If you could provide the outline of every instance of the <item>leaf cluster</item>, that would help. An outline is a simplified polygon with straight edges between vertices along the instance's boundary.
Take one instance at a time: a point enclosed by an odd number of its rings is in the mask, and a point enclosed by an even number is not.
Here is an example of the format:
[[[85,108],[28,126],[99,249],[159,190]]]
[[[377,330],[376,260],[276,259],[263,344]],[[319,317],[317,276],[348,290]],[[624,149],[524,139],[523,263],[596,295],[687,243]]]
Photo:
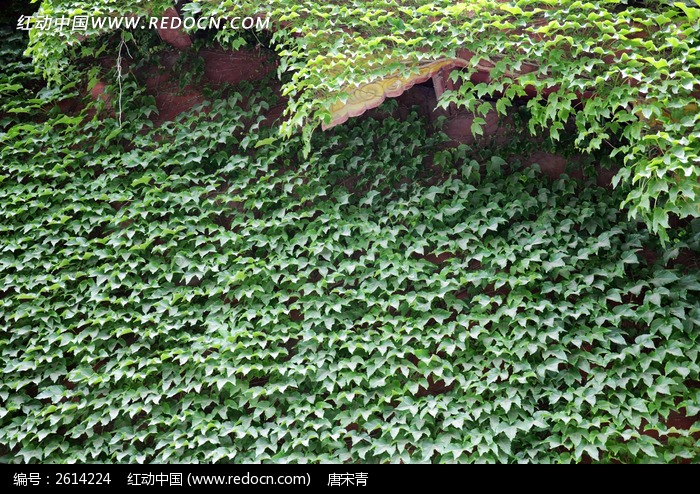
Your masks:
[[[698,461],[697,427],[679,430],[667,422],[676,411],[692,416],[700,412],[700,390],[687,384],[699,379],[698,337],[700,279],[674,262],[683,244],[663,249],[645,227],[617,208],[622,198],[564,178],[550,183],[533,168],[520,170],[496,156],[482,163],[472,160],[465,147],[440,150],[441,138],[413,113],[406,121],[364,119],[313,137],[306,158],[302,136],[276,141],[277,128],[264,126],[264,113],[279,102],[266,85],[229,87],[175,121],[154,129],[149,121],[153,100],[134,82],[128,82],[122,128],[108,115],[90,120],[60,113],[46,90],[37,90],[38,109],[22,115],[14,98],[3,104],[0,163],[0,350],[3,378],[0,382],[0,458],[6,462],[328,462],[443,462]],[[12,72],[0,75],[4,91],[17,82]],[[658,261],[646,261],[648,251],[661,251]]]

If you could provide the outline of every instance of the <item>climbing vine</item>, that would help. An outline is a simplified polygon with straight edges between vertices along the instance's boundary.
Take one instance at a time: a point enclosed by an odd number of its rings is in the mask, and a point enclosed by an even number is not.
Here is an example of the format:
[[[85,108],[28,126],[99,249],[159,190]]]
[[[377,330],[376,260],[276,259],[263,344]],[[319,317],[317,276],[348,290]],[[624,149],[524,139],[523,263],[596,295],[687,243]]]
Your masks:
[[[467,146],[451,147],[419,117],[353,120],[328,132],[314,134],[306,156],[302,135],[280,140],[264,116],[279,98],[267,84],[244,84],[208,92],[206,102],[157,128],[152,125],[153,100],[135,78],[125,78],[122,125],[102,100],[69,115],[57,106],[63,96],[75,94],[76,80],[48,90],[33,72],[31,60],[19,56],[24,38],[5,31],[0,116],[0,273],[0,352],[4,376],[0,384],[0,460],[7,462],[155,462],[268,461],[443,462],[698,461],[698,425],[679,427],[677,421],[700,413],[698,341],[700,280],[686,241],[678,235],[667,246],[619,207],[624,191],[602,194],[589,183],[547,179],[534,168],[522,168],[514,156],[496,153],[477,161]]]
[[[452,73],[461,84],[440,101],[480,114],[489,108],[482,100],[496,98],[502,114],[532,87],[538,96],[530,100],[533,133],[545,129],[556,138],[571,119],[575,124],[578,145],[585,150],[605,149],[623,164],[614,182],[624,184],[628,192],[621,202],[633,217],[639,217],[664,240],[668,240],[669,218],[698,217],[698,38],[700,7],[697,1],[674,2],[657,0],[630,2],[611,0],[582,1],[482,0],[455,3],[447,0],[319,2],[282,0],[222,2],[199,0],[184,4],[182,16],[270,15],[274,21],[272,44],[280,56],[280,74],[289,73],[282,93],[290,98],[281,132],[288,136],[302,128],[308,154],[311,133],[320,123],[332,120],[330,109],[338,100],[345,100],[353,87],[400,71],[407,72],[421,60],[470,55],[473,68]],[[171,4],[164,1],[121,4],[99,0],[43,1],[40,12],[51,15],[84,13],[122,15],[126,12],[155,16]],[[70,54],[77,55],[77,41],[70,33],[35,32],[29,51],[50,77],[57,78],[64,71]],[[240,32],[222,29],[217,38],[226,45],[237,49],[246,40]],[[493,66],[490,80],[474,84],[470,79],[478,63]],[[474,129],[477,133],[483,121],[478,115]]]

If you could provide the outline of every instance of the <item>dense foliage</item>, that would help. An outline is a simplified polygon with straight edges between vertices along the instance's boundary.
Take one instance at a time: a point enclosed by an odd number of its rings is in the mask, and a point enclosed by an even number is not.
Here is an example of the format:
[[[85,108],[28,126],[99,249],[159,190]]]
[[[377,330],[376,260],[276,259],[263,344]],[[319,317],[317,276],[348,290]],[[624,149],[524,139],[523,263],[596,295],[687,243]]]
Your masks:
[[[691,416],[700,412],[700,390],[687,384],[699,378],[698,344],[700,279],[675,261],[682,243],[662,251],[657,238],[618,207],[624,196],[564,178],[551,182],[532,168],[524,169],[495,155],[477,163],[466,148],[442,148],[442,138],[413,114],[405,121],[364,119],[313,137],[307,158],[301,136],[276,141],[277,129],[260,126],[264,111],[276,103],[273,91],[244,85],[209,95],[209,102],[176,120],[152,129],[153,101],[132,78],[125,82],[123,127],[102,103],[96,118],[64,115],[54,103],[72,88],[49,90],[33,78],[30,61],[16,56],[23,40],[13,34],[3,50],[0,171],[0,267],[0,351],[4,373],[0,386],[0,460],[5,461],[195,462],[200,461],[407,461],[462,462],[675,461],[699,459],[698,429],[676,430],[666,420],[675,410]]]
[[[669,215],[699,217],[698,198],[698,100],[700,9],[699,0],[672,1],[566,0],[475,0],[455,3],[451,0],[397,0],[321,2],[317,0],[215,1],[199,0],[183,5],[183,15],[223,16],[269,14],[276,23],[271,45],[281,55],[281,71],[293,73],[283,91],[290,96],[289,119],[281,129],[286,135],[303,126],[307,144],[311,131],[322,121],[330,121],[329,107],[353,85],[402,70],[419,60],[458,56],[466,51],[474,54],[472,69],[453,74],[464,81],[459,90],[446,95],[441,104],[454,103],[476,113],[488,111],[491,105],[482,105],[484,98],[497,98],[502,113],[530,86],[540,92],[554,90],[546,99],[531,99],[532,130],[547,128],[556,138],[570,119],[574,121],[579,145],[586,150],[602,148],[626,163],[616,178],[631,187],[623,202],[632,216],[643,218],[652,231],[667,239]],[[52,78],[66,70],[68,50],[79,56],[85,50],[70,33],[35,32],[31,52]],[[163,0],[136,3],[110,0],[45,0],[41,6],[47,14],[110,13],[161,11],[169,2]],[[479,62],[495,64],[491,81],[474,85],[468,78]],[[235,48],[245,41],[241,33],[223,29],[218,40]]]

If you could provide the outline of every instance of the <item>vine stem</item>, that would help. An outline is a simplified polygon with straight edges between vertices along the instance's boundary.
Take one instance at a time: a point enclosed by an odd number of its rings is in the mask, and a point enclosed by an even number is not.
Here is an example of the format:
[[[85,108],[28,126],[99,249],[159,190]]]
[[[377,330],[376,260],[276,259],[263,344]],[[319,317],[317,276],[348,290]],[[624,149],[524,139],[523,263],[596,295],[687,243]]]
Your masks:
[[[123,74],[122,69],[122,49],[125,48],[129,58],[132,58],[122,32],[116,63],[117,79],[119,92],[118,97],[118,122],[120,129],[122,125],[122,96],[123,92],[122,85]]]

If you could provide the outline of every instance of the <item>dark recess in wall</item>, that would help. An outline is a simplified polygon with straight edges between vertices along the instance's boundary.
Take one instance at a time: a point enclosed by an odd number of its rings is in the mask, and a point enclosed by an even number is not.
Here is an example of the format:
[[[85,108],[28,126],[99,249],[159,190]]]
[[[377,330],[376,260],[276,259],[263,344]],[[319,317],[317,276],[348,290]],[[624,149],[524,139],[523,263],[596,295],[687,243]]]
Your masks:
[[[9,26],[15,29],[17,20],[22,15],[31,15],[39,8],[37,3],[32,4],[29,0],[0,0],[0,27],[4,27]]]

